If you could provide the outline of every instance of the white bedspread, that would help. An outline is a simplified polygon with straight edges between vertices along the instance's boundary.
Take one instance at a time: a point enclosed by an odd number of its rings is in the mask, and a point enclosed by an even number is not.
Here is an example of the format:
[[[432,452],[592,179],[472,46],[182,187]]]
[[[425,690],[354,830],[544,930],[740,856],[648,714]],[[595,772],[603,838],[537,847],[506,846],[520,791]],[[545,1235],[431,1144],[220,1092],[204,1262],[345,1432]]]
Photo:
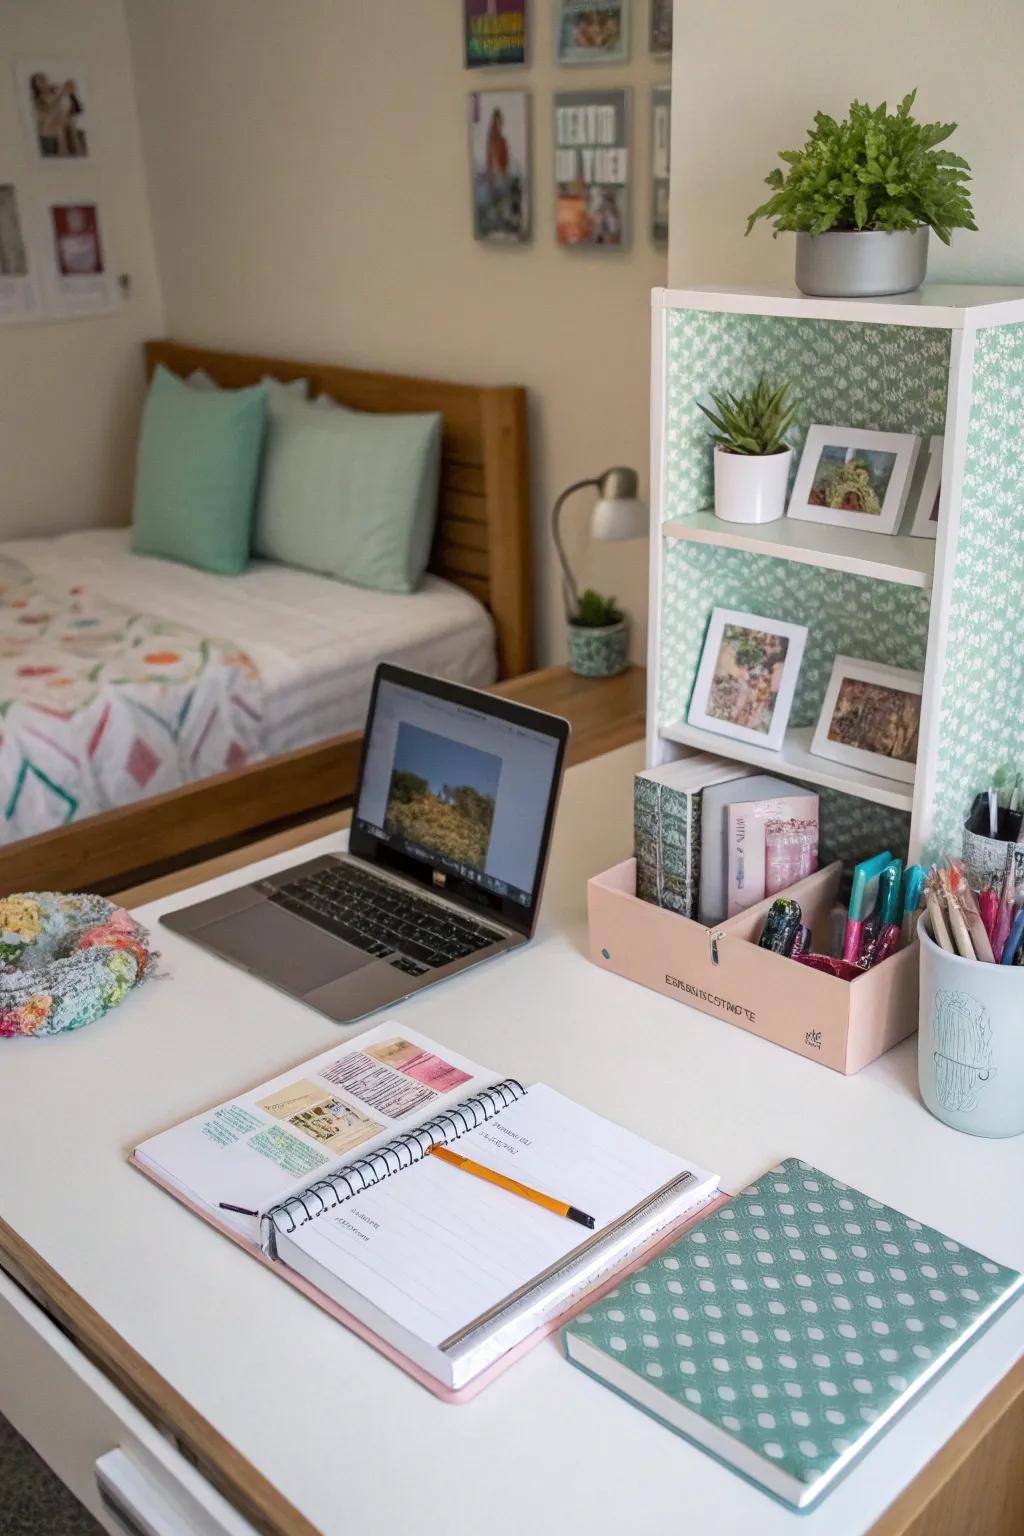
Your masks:
[[[374,592],[268,562],[256,561],[239,577],[216,576],[175,563],[132,554],[128,529],[104,529],[0,543],[0,554],[17,559],[47,580],[75,580],[92,593],[209,635],[227,638],[252,659],[261,679],[265,753],[270,756],[362,725],[376,662],[388,660],[475,686],[486,686],[497,677],[493,624],[482,605],[462,589],[429,575],[416,594],[405,596]]]

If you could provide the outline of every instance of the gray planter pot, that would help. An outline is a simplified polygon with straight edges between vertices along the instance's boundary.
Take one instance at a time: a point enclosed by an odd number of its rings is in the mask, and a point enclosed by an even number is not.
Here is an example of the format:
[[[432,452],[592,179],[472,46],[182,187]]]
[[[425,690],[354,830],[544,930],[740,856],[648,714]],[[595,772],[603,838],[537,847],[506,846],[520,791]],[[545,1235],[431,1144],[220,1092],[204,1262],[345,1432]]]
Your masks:
[[[619,623],[602,627],[591,627],[568,624],[569,669],[575,674],[587,677],[611,677],[628,669],[629,629],[628,620],[623,618]]]
[[[871,297],[909,292],[919,287],[924,281],[927,265],[929,226],[922,225],[913,230],[888,233],[877,231],[837,231],[815,236],[805,233],[796,235],[796,285],[806,296]]]

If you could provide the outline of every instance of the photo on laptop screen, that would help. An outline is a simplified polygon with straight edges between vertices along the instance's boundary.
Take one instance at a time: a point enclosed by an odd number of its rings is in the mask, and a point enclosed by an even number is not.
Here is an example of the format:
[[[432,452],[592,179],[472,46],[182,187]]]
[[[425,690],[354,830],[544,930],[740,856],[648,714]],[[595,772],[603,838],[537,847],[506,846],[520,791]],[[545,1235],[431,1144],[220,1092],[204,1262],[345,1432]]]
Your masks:
[[[526,907],[532,903],[545,827],[559,755],[558,739],[481,709],[382,679],[378,688],[355,819],[356,826],[401,853],[461,877]]]

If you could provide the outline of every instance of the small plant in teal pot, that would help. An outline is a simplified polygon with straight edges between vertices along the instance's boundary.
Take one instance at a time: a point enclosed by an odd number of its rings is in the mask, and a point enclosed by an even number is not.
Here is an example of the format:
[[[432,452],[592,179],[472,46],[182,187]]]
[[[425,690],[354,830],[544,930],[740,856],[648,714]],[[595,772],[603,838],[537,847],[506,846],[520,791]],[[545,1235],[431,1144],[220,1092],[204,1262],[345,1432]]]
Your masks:
[[[610,677],[625,671],[629,664],[629,631],[626,616],[617,606],[614,598],[603,597],[592,589],[586,589],[580,596],[568,623],[569,668],[578,675],[588,677]]]

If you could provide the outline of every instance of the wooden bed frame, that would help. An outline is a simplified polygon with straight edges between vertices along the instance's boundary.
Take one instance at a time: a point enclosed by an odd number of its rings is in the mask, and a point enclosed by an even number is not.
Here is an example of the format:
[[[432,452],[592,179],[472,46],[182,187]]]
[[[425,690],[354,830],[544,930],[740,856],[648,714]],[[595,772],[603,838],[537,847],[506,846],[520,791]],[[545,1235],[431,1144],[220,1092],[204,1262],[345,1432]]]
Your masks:
[[[499,677],[506,682],[528,671],[532,661],[532,590],[525,389],[517,387],[474,386],[362,371],[321,363],[233,353],[159,339],[144,346],[147,378],[159,364],[181,377],[201,368],[222,387],[237,388],[257,383],[268,374],[280,380],[309,379],[311,398],[322,393],[357,410],[402,413],[438,411],[443,414],[442,463],[437,530],[428,569],[471,593],[488,608],[495,627]],[[358,730],[324,741],[0,847],[0,895],[28,889],[113,891],[135,880],[175,868],[348,804],[354,791],[362,740]]]
[[[284,382],[299,378],[309,379],[311,398],[323,394],[356,410],[395,413],[441,412],[443,416],[442,463],[438,520],[429,570],[468,591],[488,608],[495,626],[500,679],[528,672],[532,663],[532,601],[525,389],[517,387],[473,386],[355,370],[334,365],[226,352],[161,339],[145,345],[147,378],[159,364],[182,378],[201,369],[225,389],[254,385],[267,375]]]

